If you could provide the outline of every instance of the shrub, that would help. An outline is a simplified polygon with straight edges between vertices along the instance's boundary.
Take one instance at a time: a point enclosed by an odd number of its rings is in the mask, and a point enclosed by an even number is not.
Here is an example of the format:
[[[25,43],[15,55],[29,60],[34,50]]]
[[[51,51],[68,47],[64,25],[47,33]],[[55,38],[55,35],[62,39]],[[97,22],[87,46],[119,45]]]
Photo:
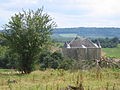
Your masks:
[[[49,52],[45,52],[41,53],[39,58],[40,64],[40,68],[46,68],[44,69],[48,68],[59,69],[71,69],[69,68],[73,65],[71,64],[75,61],[72,59],[62,57],[64,56],[59,52],[57,51],[53,53]]]

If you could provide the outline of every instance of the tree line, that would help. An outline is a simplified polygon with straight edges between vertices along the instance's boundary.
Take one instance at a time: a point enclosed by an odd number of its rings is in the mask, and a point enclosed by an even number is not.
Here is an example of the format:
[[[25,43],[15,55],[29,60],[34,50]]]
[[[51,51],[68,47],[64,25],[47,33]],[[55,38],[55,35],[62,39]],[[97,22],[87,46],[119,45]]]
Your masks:
[[[118,47],[116,46],[120,43],[120,39],[116,37],[112,37],[114,38],[103,38],[93,39],[91,40],[95,43],[99,43],[98,42],[100,43],[102,48],[111,48]]]

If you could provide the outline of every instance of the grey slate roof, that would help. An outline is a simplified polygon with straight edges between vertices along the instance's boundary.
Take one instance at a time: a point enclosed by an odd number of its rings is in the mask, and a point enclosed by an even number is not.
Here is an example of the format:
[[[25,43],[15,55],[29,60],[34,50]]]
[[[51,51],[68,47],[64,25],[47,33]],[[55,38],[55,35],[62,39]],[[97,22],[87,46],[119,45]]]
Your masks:
[[[95,44],[90,40],[85,38],[77,37],[76,38],[69,42],[66,42],[64,45],[65,48],[67,48],[67,44],[72,48],[99,48],[97,44]]]

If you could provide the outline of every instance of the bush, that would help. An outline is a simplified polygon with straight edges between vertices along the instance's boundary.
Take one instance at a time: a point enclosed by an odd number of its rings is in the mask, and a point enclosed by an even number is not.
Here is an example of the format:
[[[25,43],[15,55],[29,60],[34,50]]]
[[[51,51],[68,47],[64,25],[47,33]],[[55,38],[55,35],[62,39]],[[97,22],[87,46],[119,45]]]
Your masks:
[[[12,51],[5,46],[0,46],[0,52],[1,50],[0,55],[0,68],[9,69],[18,67],[17,66],[17,62],[16,62],[18,58],[18,55],[14,53],[12,53]]]
[[[59,68],[67,70],[72,68],[73,66],[73,62],[75,62],[75,60],[73,59],[68,58],[64,58],[64,59],[61,63]]]
[[[95,60],[79,60],[75,62],[74,61],[72,69],[75,70],[81,69],[82,70],[94,68],[98,69],[103,68],[111,68],[120,69],[120,63],[119,62],[115,62],[111,60],[98,60],[98,62]]]
[[[98,41],[99,41],[103,49],[104,48],[113,48],[118,46],[116,45],[118,45],[120,41],[119,38],[115,37],[113,38],[100,38],[92,40],[94,43],[98,43]]]
[[[40,64],[40,68],[43,69],[44,67],[44,69],[48,68],[59,69],[68,69],[73,65],[71,64],[75,61],[72,59],[67,58],[67,59],[63,57],[63,55],[59,52],[58,51],[53,53],[49,52],[44,52],[40,54],[39,60]]]

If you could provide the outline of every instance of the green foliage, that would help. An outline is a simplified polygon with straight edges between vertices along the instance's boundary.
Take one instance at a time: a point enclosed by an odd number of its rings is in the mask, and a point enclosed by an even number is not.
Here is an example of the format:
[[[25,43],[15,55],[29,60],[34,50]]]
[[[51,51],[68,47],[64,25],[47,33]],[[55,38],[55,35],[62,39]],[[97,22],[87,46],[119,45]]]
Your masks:
[[[41,63],[40,68],[45,68],[45,69],[49,67],[50,65],[50,63],[52,60],[50,56],[52,54],[49,52],[44,52],[40,54],[39,59],[40,63],[39,61],[40,65]]]
[[[2,36],[2,32],[0,32],[0,46],[5,46],[6,45],[6,41],[5,40]]]
[[[60,67],[62,69],[63,69],[67,70],[72,68],[73,66],[73,62],[75,62],[75,60],[74,59],[66,58],[61,62]]]
[[[34,69],[34,65],[35,65],[37,59],[36,59],[41,51],[45,48],[50,45],[50,38],[51,32],[55,26],[55,24],[52,20],[52,19],[48,14],[44,13],[43,14],[43,9],[39,9],[36,11],[31,10],[27,11],[23,11],[22,13],[15,14],[15,16],[11,17],[10,21],[5,26],[5,30],[2,35],[6,41],[9,46],[10,50],[11,48],[13,52],[18,54],[20,58],[18,60],[18,69],[23,72],[25,73],[29,73]]]
[[[70,69],[70,67],[71,67],[73,62],[75,61],[72,59],[67,58],[67,59],[63,57],[61,53],[57,51],[53,53],[49,52],[45,52],[41,53],[39,60],[40,60],[40,65],[41,63],[40,68],[46,68],[44,69],[48,68],[61,69]]]
[[[96,43],[99,41],[103,49],[104,48],[113,48],[118,46],[116,45],[118,45],[120,41],[119,38],[115,37],[113,38],[100,38],[92,40],[95,44]]]
[[[4,46],[0,46],[0,68],[6,68],[4,69],[9,68],[16,68],[17,67],[17,63],[18,55],[14,53],[9,49],[7,48],[9,47]]]
[[[3,67],[5,68],[7,63],[8,63],[8,60],[5,59],[5,55],[7,51],[7,47],[5,46],[1,46],[0,44],[0,68],[4,68]]]

